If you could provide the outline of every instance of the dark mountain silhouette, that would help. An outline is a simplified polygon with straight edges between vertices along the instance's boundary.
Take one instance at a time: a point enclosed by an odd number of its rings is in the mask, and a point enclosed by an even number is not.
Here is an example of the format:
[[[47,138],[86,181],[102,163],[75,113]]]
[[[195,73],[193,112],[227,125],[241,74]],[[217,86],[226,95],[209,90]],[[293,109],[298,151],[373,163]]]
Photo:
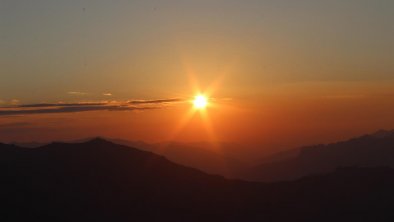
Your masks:
[[[304,176],[329,172],[333,171],[339,167],[347,167],[356,166],[360,167],[381,166],[385,166],[394,167],[394,131],[387,131],[381,130],[376,133],[355,138],[347,141],[324,145],[319,145],[301,148],[282,153],[278,156],[281,158],[272,158],[260,165],[252,169],[246,177],[251,180],[267,181],[290,180],[300,178]]]
[[[259,161],[259,165],[270,163],[278,162],[286,160],[295,158],[301,153],[302,149],[303,148],[293,148],[293,149],[281,151],[264,157]]]
[[[37,142],[33,141],[34,142],[14,142],[10,143],[20,147],[27,148],[37,148],[48,144],[46,143]]]
[[[209,148],[211,144],[200,142],[202,143],[193,143],[171,142],[150,144],[142,141],[131,141],[119,139],[107,139],[115,143],[133,147],[164,156],[171,161],[182,165],[191,167],[212,174],[219,174],[231,178],[237,177],[241,173],[243,172],[251,166],[244,161],[226,153],[225,152],[215,151]],[[229,147],[227,146],[222,148],[224,150]]]
[[[207,173],[223,175],[229,178],[236,178],[253,165],[249,164],[241,158],[237,158],[237,154],[230,154],[228,150],[233,150],[235,145],[228,143],[223,143],[219,145],[224,147],[218,151],[212,150],[211,145],[207,142],[190,143],[178,142],[149,143],[142,141],[133,141],[121,139],[103,138],[106,140],[118,144],[137,148],[141,150],[152,152],[156,154],[161,155],[167,158],[171,161],[179,164],[201,170]],[[35,148],[46,145],[48,143],[30,142],[13,142],[12,144],[26,148]],[[68,141],[65,143],[79,143],[91,140],[93,138],[85,138],[81,139]]]
[[[310,177],[292,182],[268,183],[245,182],[236,180],[227,180],[219,176],[208,175],[200,171],[173,163],[159,155],[116,144],[100,139],[95,139],[87,142],[74,144],[54,143],[35,149],[22,148],[12,145],[0,144],[0,192],[2,204],[1,221],[348,221],[392,221],[394,217],[391,204],[394,200],[394,170],[387,168],[343,168],[329,174]]]

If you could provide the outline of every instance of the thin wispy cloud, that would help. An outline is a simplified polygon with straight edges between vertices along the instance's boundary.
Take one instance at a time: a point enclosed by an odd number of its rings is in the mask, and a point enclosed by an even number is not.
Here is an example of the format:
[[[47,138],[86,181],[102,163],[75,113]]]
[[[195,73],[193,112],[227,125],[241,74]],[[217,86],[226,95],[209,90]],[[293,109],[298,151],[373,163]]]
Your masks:
[[[24,127],[29,125],[32,123],[26,122],[11,122],[13,123],[8,123],[0,124],[0,129],[3,128],[7,128],[20,127]]]
[[[129,104],[159,104],[168,103],[183,102],[184,100],[185,99],[174,98],[172,99],[166,99],[150,100],[135,100],[129,101]]]
[[[16,99],[12,99],[10,102],[10,104],[15,105],[20,103],[20,100]]]
[[[104,93],[101,95],[106,96],[112,96],[114,94],[110,93]]]
[[[67,92],[67,94],[71,95],[80,96],[87,95],[89,94],[85,92],[73,91],[69,91],[71,92]]]
[[[14,106],[20,104],[20,100],[17,99],[5,100],[0,99],[0,107],[3,106]]]
[[[142,100],[120,101],[87,102],[75,103],[47,103],[27,104],[17,105],[5,107],[0,108],[0,116],[24,115],[41,114],[71,113],[81,112],[96,111],[138,111],[144,110],[159,109],[164,107],[163,105],[182,101],[179,99],[161,99],[159,100]]]
[[[88,103],[90,102],[85,102],[83,103],[46,103],[30,104],[26,104],[17,106],[17,108],[31,108],[50,107],[65,107],[82,106],[96,106],[105,105],[109,103],[107,102],[94,102]],[[9,108],[11,108],[10,106]]]

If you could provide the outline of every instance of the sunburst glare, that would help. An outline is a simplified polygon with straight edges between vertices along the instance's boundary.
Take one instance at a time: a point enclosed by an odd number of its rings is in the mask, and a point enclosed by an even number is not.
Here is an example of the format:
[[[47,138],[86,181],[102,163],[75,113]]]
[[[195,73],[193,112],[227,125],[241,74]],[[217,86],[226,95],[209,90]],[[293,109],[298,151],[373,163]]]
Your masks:
[[[205,96],[201,94],[200,94],[196,96],[195,97],[193,101],[193,104],[195,109],[205,109],[207,107],[208,103],[208,98]]]

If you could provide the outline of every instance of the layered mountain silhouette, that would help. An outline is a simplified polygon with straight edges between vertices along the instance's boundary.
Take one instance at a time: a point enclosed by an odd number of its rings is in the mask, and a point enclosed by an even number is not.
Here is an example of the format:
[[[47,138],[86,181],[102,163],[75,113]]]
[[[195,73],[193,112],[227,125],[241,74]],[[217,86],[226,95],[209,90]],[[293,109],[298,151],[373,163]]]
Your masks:
[[[114,143],[134,147],[161,155],[176,163],[198,169],[211,174],[219,174],[231,178],[238,177],[238,175],[242,173],[251,166],[241,158],[237,158],[237,155],[232,155],[223,151],[229,148],[229,144],[223,144],[224,146],[222,150],[214,151],[209,143],[192,143],[170,142],[151,144],[140,141],[130,141],[118,139],[108,139]]]
[[[195,143],[168,142],[164,143],[148,143],[141,141],[130,141],[126,140],[105,138],[105,140],[118,144],[133,147],[160,155],[175,163],[194,168],[210,174],[218,174],[230,178],[239,178],[251,181],[274,181],[293,180],[305,176],[331,172],[340,167],[348,167],[357,166],[361,167],[376,166],[387,166],[394,167],[394,131],[380,130],[378,132],[341,142],[324,145],[319,145],[297,148],[267,156],[261,160],[259,165],[253,167],[253,162],[248,157],[240,155],[239,151],[246,150],[241,146],[234,148],[236,144],[222,143],[219,152],[208,148],[211,145],[205,142]],[[45,143],[32,142],[30,143],[13,143],[18,146],[30,148],[36,148],[45,145]],[[81,143],[91,140],[90,138],[72,141],[72,143]]]
[[[2,208],[1,221],[392,221],[394,216],[391,205],[394,200],[394,170],[387,168],[342,168],[328,174],[304,178],[293,182],[267,183],[247,182],[236,180],[229,180],[176,164],[159,155],[99,139],[95,139],[87,142],[71,144],[63,143],[53,143],[34,149],[21,148],[14,145],[0,144],[0,170],[1,174],[0,189]]]
[[[237,177],[252,166],[242,155],[238,155],[234,150],[239,150],[239,145],[227,143],[219,144],[220,150],[213,151],[211,143],[205,142],[192,143],[178,142],[149,143],[142,141],[133,141],[121,139],[105,138],[105,140],[118,144],[138,148],[138,149],[154,153],[165,157],[171,161],[182,165],[191,167],[212,174],[217,174],[225,176],[229,178],[235,178]],[[46,145],[46,143],[32,142],[14,142],[10,143],[21,147],[30,148],[35,148]],[[86,138],[72,141],[68,141],[68,143],[79,143],[91,140],[93,138]]]
[[[271,158],[267,158],[262,164],[250,170],[245,178],[252,180],[267,181],[290,180],[300,178],[309,175],[331,172],[340,167],[364,167],[383,166],[394,167],[394,130],[390,131],[381,130],[373,134],[367,135],[341,142],[324,145],[319,145],[300,148],[281,153],[276,155]]]

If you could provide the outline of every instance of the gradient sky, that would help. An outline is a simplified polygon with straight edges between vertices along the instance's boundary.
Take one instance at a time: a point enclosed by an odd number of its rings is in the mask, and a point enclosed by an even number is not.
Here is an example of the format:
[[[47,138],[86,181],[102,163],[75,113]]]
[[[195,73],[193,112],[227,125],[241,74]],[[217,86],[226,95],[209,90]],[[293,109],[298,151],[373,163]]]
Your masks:
[[[266,147],[287,148],[298,145],[333,141],[384,128],[394,128],[394,40],[394,0],[266,0],[145,0],[141,1],[123,0],[115,1],[91,0],[71,1],[49,0],[0,0],[0,106],[45,103],[73,103],[107,101],[122,101],[183,98],[190,98],[196,93],[191,83],[191,77],[197,80],[203,92],[216,80],[220,80],[212,96],[218,104],[208,112],[216,139],[244,143],[248,142]],[[181,102],[161,104],[151,110],[108,111],[99,109],[94,111],[50,114],[0,115],[0,140],[49,140],[99,135],[151,141],[166,140],[190,105]],[[201,119],[195,118],[176,135],[179,140],[210,140]]]

